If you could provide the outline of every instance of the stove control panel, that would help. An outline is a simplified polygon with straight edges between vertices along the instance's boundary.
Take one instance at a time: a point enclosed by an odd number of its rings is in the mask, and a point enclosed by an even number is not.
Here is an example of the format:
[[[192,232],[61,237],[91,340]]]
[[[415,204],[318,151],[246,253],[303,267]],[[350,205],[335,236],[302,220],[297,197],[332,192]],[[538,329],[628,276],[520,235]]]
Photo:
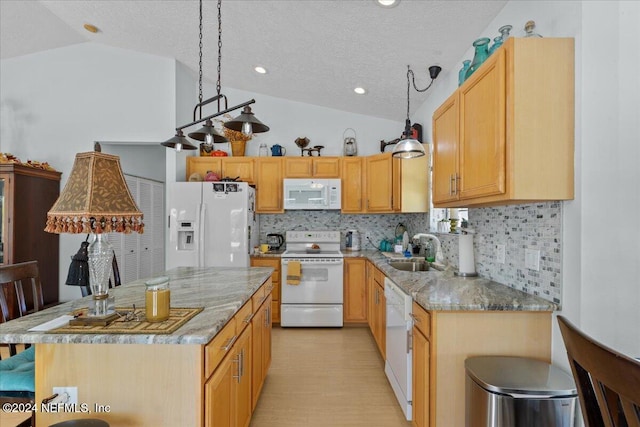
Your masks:
[[[286,240],[288,243],[297,242],[340,242],[341,235],[339,231],[286,231]]]

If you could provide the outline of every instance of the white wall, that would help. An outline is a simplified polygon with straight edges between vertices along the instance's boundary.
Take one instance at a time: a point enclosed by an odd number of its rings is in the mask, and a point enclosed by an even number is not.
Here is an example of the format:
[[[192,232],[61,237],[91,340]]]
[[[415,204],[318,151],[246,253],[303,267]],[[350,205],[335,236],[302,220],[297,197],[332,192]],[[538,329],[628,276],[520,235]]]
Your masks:
[[[24,161],[28,159],[48,162],[62,174],[61,190],[63,188],[77,152],[93,151],[93,141],[163,141],[173,132],[175,99],[174,60],[87,43],[4,60],[0,62],[0,104],[1,108],[0,133],[0,151],[12,153]],[[85,236],[62,234],[60,238],[60,300],[69,300],[80,296],[79,290],[65,285],[71,255],[75,254]]]
[[[636,219],[640,210],[640,150],[638,142],[640,115],[639,105],[640,93],[638,77],[640,73],[640,3],[633,1],[556,1],[550,2],[510,1],[480,36],[495,37],[500,26],[510,24],[514,26],[513,35],[519,36],[526,21],[532,19],[536,21],[538,33],[548,37],[574,37],[576,42],[576,59],[575,200],[563,203],[563,309],[561,313],[593,337],[622,352],[636,357],[640,355],[640,224]],[[425,135],[432,135],[431,119],[433,112],[457,87],[458,69],[443,72],[431,90],[430,98],[415,112],[414,120],[424,123]],[[552,355],[553,361],[568,370],[565,351],[557,324],[554,319]],[[473,58],[473,51],[471,47],[460,60]]]

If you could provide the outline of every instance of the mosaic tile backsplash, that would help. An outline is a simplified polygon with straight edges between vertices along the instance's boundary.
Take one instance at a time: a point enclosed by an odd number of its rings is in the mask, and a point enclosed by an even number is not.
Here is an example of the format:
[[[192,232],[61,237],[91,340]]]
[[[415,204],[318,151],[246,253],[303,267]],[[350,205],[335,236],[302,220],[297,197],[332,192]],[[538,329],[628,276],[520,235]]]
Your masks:
[[[533,204],[469,209],[469,227],[475,229],[474,244],[475,265],[477,273],[481,276],[555,303],[560,305],[562,292],[562,227],[562,202],[547,202]],[[407,214],[343,215],[336,211],[289,211],[282,214],[260,214],[260,242],[266,242],[267,233],[284,233],[288,230],[340,230],[343,236],[342,248],[345,244],[344,237],[348,229],[357,229],[361,234],[361,249],[374,249],[383,238],[393,238],[397,223],[405,224],[410,236],[420,232],[429,232],[429,214]],[[437,235],[442,243],[443,254],[449,264],[458,267],[458,235],[433,233]],[[525,269],[524,255],[526,249],[540,250],[540,271]],[[504,244],[506,249],[505,264],[498,263],[496,259],[496,248],[497,244]]]

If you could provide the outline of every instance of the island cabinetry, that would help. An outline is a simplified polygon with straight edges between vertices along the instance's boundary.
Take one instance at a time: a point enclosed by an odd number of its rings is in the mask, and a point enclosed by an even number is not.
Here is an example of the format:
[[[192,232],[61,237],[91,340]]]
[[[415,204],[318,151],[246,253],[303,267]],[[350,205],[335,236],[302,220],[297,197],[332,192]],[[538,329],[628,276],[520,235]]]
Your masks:
[[[281,282],[281,259],[278,257],[256,257],[252,256],[250,259],[250,263],[252,267],[272,267],[274,270],[271,277],[272,279],[272,289],[271,294],[272,298],[271,307],[270,318],[273,323],[280,323],[280,304]]]
[[[238,177],[238,181],[246,182],[253,184],[255,181],[253,158],[249,157],[217,157],[195,156],[187,157],[186,180],[188,181],[190,176],[194,173],[198,173],[203,179],[208,171],[216,172],[221,178],[234,178]]]
[[[368,311],[368,321],[371,332],[382,356],[383,360],[386,360],[386,299],[384,295],[384,275],[373,263],[367,263]]]
[[[434,168],[434,206],[439,207],[468,206],[484,206],[547,200],[565,200],[574,198],[573,159],[574,139],[574,40],[567,38],[512,38],[493,54],[433,115]]]
[[[288,157],[284,159],[284,178],[340,178],[340,158],[336,157]]]
[[[366,263],[366,258],[344,258],[344,323],[365,323],[367,320],[367,300]]]
[[[465,399],[453,399],[452,396],[465,396],[465,373],[464,362],[468,357],[483,355],[497,355],[526,357],[549,362],[551,353],[551,312],[537,311],[426,311],[414,301],[413,306],[413,401],[414,427],[465,426]]]
[[[364,157],[346,157],[341,160],[341,213],[361,213],[366,212],[365,205],[365,188]]]
[[[269,318],[271,281],[269,277],[246,302],[224,325],[207,344],[129,344],[135,335],[121,335],[122,343],[95,343],[87,336],[88,343],[36,343],[36,401],[40,402],[53,394],[53,386],[75,386],[78,390],[78,403],[92,413],[63,411],[47,412],[39,411],[36,415],[38,425],[48,425],[65,420],[90,417],[103,419],[113,426],[224,426],[245,427],[249,425],[254,401],[260,391],[253,391],[253,385],[263,383],[271,356],[271,338]],[[254,353],[263,360],[257,379],[253,370]],[[260,321],[260,340],[255,351],[253,342],[254,328]],[[206,309],[197,316],[208,316]]]
[[[254,295],[253,302],[255,313],[251,321],[252,329],[252,399],[251,405],[253,410],[256,405],[266,377],[271,361],[271,290],[265,289],[264,293]]]

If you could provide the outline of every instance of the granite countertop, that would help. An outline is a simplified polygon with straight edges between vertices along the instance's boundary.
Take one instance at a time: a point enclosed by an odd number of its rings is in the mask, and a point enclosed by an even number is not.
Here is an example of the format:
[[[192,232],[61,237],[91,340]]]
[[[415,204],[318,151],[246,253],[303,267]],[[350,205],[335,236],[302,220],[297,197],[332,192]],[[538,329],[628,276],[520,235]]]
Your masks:
[[[285,249],[279,249],[277,250],[271,250],[265,253],[262,253],[252,254],[251,257],[258,258],[280,258]]]
[[[272,274],[273,269],[269,267],[237,268],[205,268],[179,267],[163,273],[170,278],[171,307],[203,307],[205,309],[172,334],[61,334],[41,332],[31,332],[27,330],[77,309],[87,307],[90,297],[74,300],[0,325],[0,343],[103,343],[126,344],[196,344],[200,345],[208,343]],[[110,290],[110,295],[114,295],[116,307],[144,306],[145,278]]]
[[[433,269],[423,272],[405,272],[394,268],[389,265],[388,258],[378,251],[367,250],[356,252],[344,252],[345,258],[354,257],[364,257],[372,262],[390,279],[407,293],[421,306],[426,310],[447,311],[463,310],[468,311],[552,311],[557,310],[557,306],[553,303],[536,296],[521,291],[485,278],[477,277],[459,277],[454,275],[454,271],[450,268],[440,271]]]

